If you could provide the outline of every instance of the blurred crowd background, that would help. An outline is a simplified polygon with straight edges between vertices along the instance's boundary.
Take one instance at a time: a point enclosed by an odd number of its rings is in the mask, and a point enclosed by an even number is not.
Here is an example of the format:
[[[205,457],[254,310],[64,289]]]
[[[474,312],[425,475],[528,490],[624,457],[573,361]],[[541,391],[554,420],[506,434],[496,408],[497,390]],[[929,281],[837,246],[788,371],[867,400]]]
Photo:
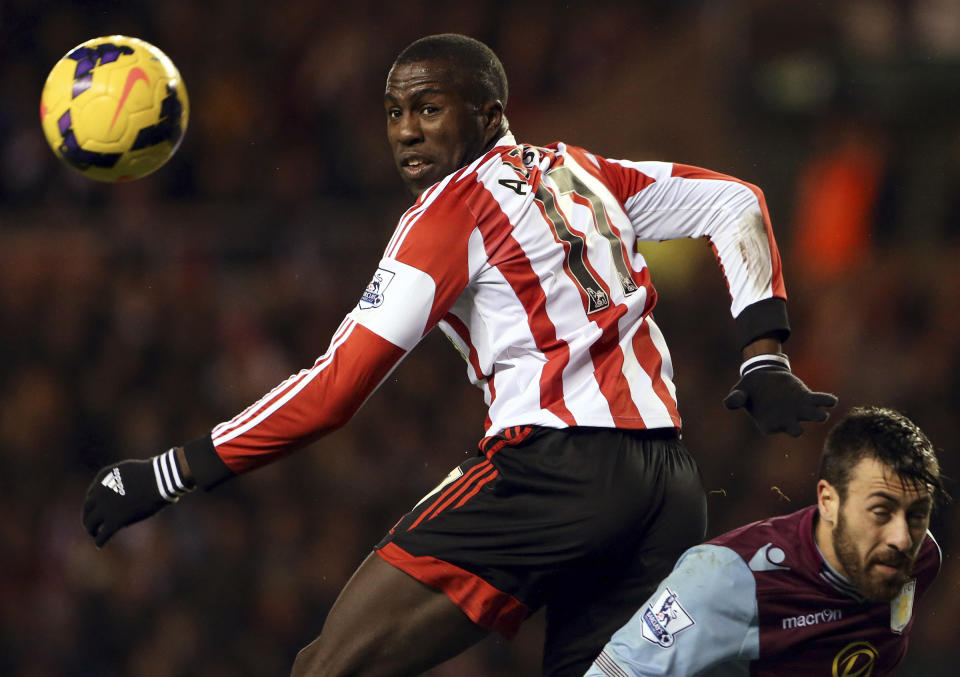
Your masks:
[[[126,675],[136,677],[286,675],[297,650],[316,635],[340,587],[383,532],[474,448],[482,432],[483,404],[456,352],[436,332],[427,337],[347,427],[279,464],[183,501],[97,550],[80,526],[80,506],[96,469],[120,458],[145,457],[209,431],[325,351],[332,332],[363,290],[399,215],[409,203],[390,160],[381,102],[386,71],[399,49],[424,34],[457,30],[484,40],[500,54],[510,78],[509,119],[519,139],[533,144],[563,139],[610,157],[679,161],[733,174],[765,189],[784,261],[794,335],[785,348],[810,387],[839,394],[841,411],[858,404],[892,405],[912,417],[939,447],[944,471],[956,479],[960,360],[960,0],[740,0],[403,2],[291,0],[247,4],[220,0],[99,1],[1,0],[0,19],[0,674],[18,677]],[[826,426],[812,426],[802,438],[761,437],[745,414],[727,412],[720,402],[737,377],[739,357],[724,284],[705,242],[645,245],[660,296],[656,316],[672,348],[687,444],[700,462],[709,496],[710,536],[755,519],[791,511],[813,502],[817,460]],[[189,91],[192,115],[184,142],[168,166],[142,180],[119,186],[93,183],[62,166],[45,145],[37,114],[46,72],[72,47],[91,37],[115,33],[139,36],[159,46],[177,63]],[[945,561],[935,588],[918,606],[905,675],[954,675],[960,654],[960,521],[954,504],[933,520]],[[435,676],[537,675],[543,623],[537,615],[512,643],[492,638],[429,674]]]

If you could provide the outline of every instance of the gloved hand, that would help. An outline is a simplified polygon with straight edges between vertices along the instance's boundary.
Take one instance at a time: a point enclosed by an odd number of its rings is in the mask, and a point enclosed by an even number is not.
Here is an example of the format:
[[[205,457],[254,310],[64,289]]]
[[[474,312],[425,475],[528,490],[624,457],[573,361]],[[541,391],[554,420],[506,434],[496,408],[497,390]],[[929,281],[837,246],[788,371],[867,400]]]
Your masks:
[[[171,503],[176,502],[182,494],[192,490],[183,480],[178,469],[175,449],[171,449],[148,460],[127,460],[101,469],[88,489],[83,508],[83,526],[101,548],[116,531],[123,527],[149,517]]]
[[[763,433],[768,434],[783,432],[796,438],[802,434],[801,421],[823,422],[830,416],[823,408],[836,406],[837,398],[831,394],[810,391],[806,385],[790,371],[789,359],[783,354],[758,355],[741,364],[741,378],[724,400],[725,406],[729,409],[745,408]]]

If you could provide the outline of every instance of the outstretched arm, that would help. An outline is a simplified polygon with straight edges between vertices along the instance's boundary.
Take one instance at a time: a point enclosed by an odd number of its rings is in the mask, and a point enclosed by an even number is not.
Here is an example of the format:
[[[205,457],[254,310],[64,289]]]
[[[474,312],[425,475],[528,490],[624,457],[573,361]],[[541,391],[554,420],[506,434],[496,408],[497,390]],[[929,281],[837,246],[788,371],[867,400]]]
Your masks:
[[[101,548],[119,529],[147,518],[196,488],[210,489],[228,479],[271,462],[345,424],[406,354],[404,350],[348,318],[326,353],[310,368],[293,375],[236,417],[215,427],[209,434],[146,460],[128,459],[103,467],[88,488],[83,509],[83,526]]]
[[[393,260],[387,264],[391,275],[388,295],[372,283],[356,308],[340,325],[327,351],[310,367],[291,376],[237,416],[214,427],[210,433],[148,460],[125,460],[102,468],[88,489],[83,508],[83,525],[99,547],[104,545],[118,529],[151,516],[197,486],[207,490],[232,477],[274,461],[345,424],[430,328],[428,314],[434,309],[434,283],[428,274]]]

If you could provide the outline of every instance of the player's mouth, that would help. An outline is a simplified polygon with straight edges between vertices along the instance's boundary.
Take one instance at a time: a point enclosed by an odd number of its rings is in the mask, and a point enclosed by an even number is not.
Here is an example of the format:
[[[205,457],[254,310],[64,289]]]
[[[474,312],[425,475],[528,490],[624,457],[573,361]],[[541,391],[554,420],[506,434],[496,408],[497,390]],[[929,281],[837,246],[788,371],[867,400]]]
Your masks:
[[[891,561],[876,560],[873,562],[873,566],[882,573],[889,576],[900,575],[905,575],[908,573],[910,562],[900,559],[901,560]]]
[[[414,156],[401,159],[400,164],[401,172],[409,179],[418,179],[428,172],[433,165],[430,161],[425,158]]]

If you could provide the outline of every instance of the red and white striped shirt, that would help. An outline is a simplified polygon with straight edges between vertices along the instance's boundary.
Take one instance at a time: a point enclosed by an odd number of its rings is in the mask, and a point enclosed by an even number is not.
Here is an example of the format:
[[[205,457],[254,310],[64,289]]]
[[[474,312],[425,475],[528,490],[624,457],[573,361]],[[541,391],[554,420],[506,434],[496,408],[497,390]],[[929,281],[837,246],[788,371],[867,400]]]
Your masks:
[[[508,133],[486,154],[427,189],[400,220],[369,286],[336,332],[327,352],[310,368],[293,375],[239,415],[213,428],[212,441],[221,459],[235,472],[249,471],[346,423],[408,351],[437,324],[467,359],[469,379],[483,390],[488,407],[487,436],[516,425],[640,428],[680,427],[670,355],[662,335],[650,316],[657,297],[636,241],[704,237],[709,239],[728,283],[734,317],[752,303],[785,295],[779,257],[762,193],[755,186],[699,168],[669,163],[612,161],[559,142],[546,148],[520,145]]]

